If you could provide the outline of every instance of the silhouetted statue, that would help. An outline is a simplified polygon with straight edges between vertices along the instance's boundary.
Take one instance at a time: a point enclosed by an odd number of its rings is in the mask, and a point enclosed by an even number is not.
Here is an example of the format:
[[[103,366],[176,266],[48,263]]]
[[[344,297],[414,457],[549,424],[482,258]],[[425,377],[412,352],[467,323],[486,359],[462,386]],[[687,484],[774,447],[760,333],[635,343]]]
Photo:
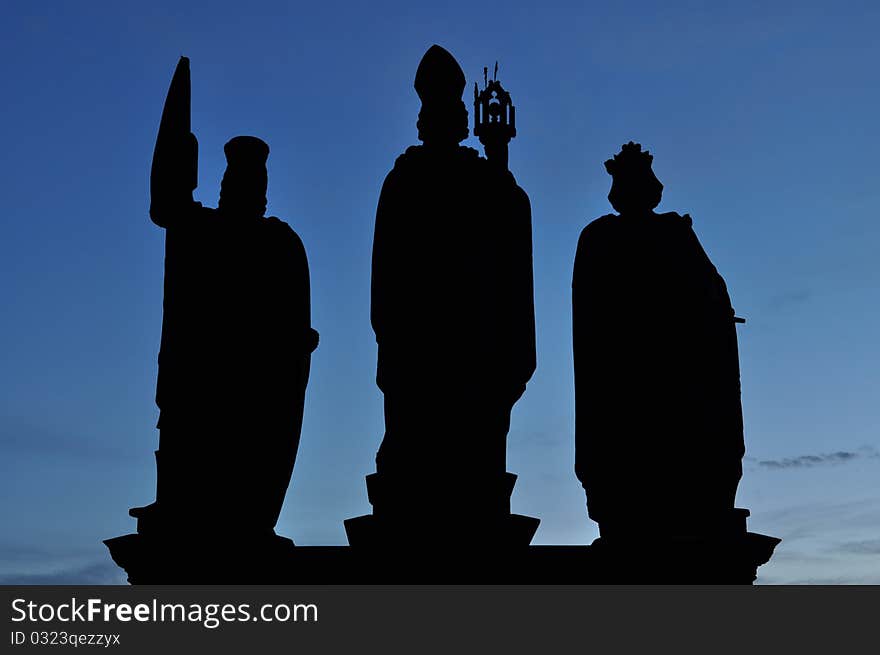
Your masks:
[[[734,314],[724,281],[700,245],[689,215],[655,213],[663,188],[651,169],[652,156],[630,141],[605,167],[614,180],[608,198],[619,215],[605,215],[584,228],[578,244],[573,280],[574,357],[576,396],[576,474],[585,487],[590,518],[598,522],[602,537],[641,534],[653,537],[716,534],[744,524],[743,510],[733,510],[744,449],[737,340]]]
[[[376,458],[376,474],[367,478],[375,516],[404,527],[406,532],[425,531],[432,539],[473,537],[490,540],[499,530],[498,521],[509,521],[509,497],[516,477],[506,472],[506,441],[511,411],[535,369],[535,351],[530,210],[528,198],[506,167],[507,133],[493,152],[503,152],[504,161],[482,159],[475,150],[458,145],[468,136],[468,112],[462,100],[466,77],[452,55],[436,44],[427,51],[418,68],[414,86],[422,102],[417,125],[421,145],[408,148],[385,179],[378,204],[373,248],[371,319],[378,346],[377,384],[384,394],[386,431]],[[453,535],[449,522],[468,527]],[[353,535],[351,519],[347,524],[350,541]]]
[[[236,136],[224,146],[227,162],[217,210],[205,207],[191,197],[197,182],[197,144],[190,128],[188,59],[181,57],[166,102],[153,159],[150,216],[166,232],[164,307],[156,401],[160,409],[156,503],[132,510],[142,533],[202,530],[207,527],[233,535],[272,535],[289,483],[299,443],[311,355],[319,338],[310,325],[310,292],[308,264],[302,241],[289,225],[274,217],[265,218],[268,145],[253,136]]]

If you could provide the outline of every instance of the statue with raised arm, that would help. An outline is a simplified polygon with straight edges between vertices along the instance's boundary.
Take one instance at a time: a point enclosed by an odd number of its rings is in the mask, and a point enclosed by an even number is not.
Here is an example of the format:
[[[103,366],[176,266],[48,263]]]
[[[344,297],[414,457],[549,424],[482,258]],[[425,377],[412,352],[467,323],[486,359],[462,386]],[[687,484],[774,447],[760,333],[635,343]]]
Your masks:
[[[142,533],[189,531],[221,525],[228,534],[272,535],[290,480],[299,443],[311,356],[319,336],[311,327],[309,270],[304,245],[288,224],[274,217],[265,217],[269,147],[257,137],[237,136],[224,146],[227,163],[216,210],[192,200],[197,183],[197,142],[190,130],[189,61],[181,57],[169,90],[155,148],[151,177],[150,219],[165,230],[165,267],[163,317],[156,399],[160,411],[156,503],[132,510]]]
[[[533,297],[530,201],[507,168],[507,143],[512,135],[486,128],[488,160],[459,143],[468,136],[468,111],[462,99],[466,78],[452,54],[436,44],[425,53],[416,73],[414,87],[422,103],[417,125],[420,144],[400,155],[384,181],[377,207],[372,259],[371,319],[378,346],[377,384],[384,394],[385,434],[376,457],[376,474],[367,477],[373,513],[389,531],[422,535],[424,542],[473,538],[478,541],[515,540],[527,544],[537,526],[537,520],[510,515],[509,500],[515,476],[506,472],[506,443],[511,411],[535,369],[535,334]],[[358,518],[346,523],[351,544],[360,540]],[[520,520],[517,537],[505,527]]]

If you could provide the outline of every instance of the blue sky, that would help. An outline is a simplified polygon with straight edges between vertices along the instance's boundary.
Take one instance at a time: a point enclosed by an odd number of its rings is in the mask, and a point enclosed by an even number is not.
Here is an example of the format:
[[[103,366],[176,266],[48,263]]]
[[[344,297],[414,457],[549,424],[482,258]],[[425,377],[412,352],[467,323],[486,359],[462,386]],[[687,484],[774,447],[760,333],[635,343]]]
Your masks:
[[[513,415],[507,468],[519,475],[513,510],[542,518],[537,543],[588,543],[598,535],[573,472],[573,376],[571,364],[570,279],[577,238],[585,223],[611,210],[605,198],[611,181],[601,164],[627,140],[639,141],[655,155],[655,171],[666,187],[660,210],[689,212],[705,248],[728,283],[735,309],[749,321],[739,328],[747,450],[737,504],[751,509],[750,529],[784,538],[772,562],[760,570],[760,582],[880,582],[880,455],[878,266],[878,100],[880,6],[873,2],[607,3],[444,3],[431,8],[412,3],[150,2],[31,3],[5,2],[0,23],[0,68],[5,88],[0,127],[3,237],[0,241],[0,354],[0,581],[120,582],[100,540],[135,530],[126,509],[153,500],[156,409],[153,402],[161,318],[163,235],[147,218],[150,159],[165,92],[179,55],[192,58],[194,130],[200,140],[200,201],[216,204],[226,139],[238,134],[256,134],[269,143],[269,212],[289,222],[304,240],[311,265],[314,325],[322,338],[313,360],[301,448],[278,530],[301,544],[344,544],[343,519],[369,512],[363,478],[371,470],[383,428],[380,394],[374,383],[376,349],[369,323],[369,268],[374,212],[382,180],[398,154],[415,141],[418,101],[411,84],[420,56],[434,42],[455,54],[472,85],[495,60],[517,107],[518,136],[511,145],[510,165],[532,202],[539,368]]]

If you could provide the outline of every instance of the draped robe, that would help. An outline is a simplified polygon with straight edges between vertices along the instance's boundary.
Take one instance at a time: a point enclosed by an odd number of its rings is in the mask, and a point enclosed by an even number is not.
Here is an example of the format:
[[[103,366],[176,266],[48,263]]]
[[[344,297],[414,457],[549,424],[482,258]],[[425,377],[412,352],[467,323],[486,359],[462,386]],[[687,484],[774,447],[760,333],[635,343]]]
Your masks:
[[[576,404],[576,473],[586,491],[589,515],[598,522],[603,535],[623,531],[704,532],[725,519],[733,507],[744,451],[739,367],[734,315],[726,285],[702,248],[687,216],[651,213],[645,216],[604,216],[587,225],[579,239],[573,277],[573,321]]]
[[[372,264],[371,320],[378,346],[377,382],[385,397],[386,432],[377,457],[377,472],[389,476],[456,475],[464,502],[479,505],[478,495],[484,492],[497,500],[497,488],[485,481],[504,475],[507,431],[511,409],[535,369],[535,337],[532,268],[531,217],[528,198],[508,171],[494,168],[474,150],[466,147],[438,148],[414,145],[399,157],[384,183],[377,208]]]
[[[166,229],[166,244],[163,318],[156,400],[160,409],[157,505],[194,523],[220,518],[232,524],[270,531],[275,525],[291,475],[299,441],[310,358],[318,337],[310,327],[309,270],[305,251],[299,236],[285,223],[276,218],[243,219],[193,203],[181,211],[154,212],[153,221]]]

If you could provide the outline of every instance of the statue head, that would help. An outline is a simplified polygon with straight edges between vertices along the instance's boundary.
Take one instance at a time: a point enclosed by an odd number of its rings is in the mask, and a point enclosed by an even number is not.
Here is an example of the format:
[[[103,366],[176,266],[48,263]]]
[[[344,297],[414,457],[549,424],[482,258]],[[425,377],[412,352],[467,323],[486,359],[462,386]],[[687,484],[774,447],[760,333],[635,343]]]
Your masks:
[[[468,137],[468,113],[462,97],[466,82],[465,76],[457,61],[447,50],[435,44],[424,55],[417,69],[414,84],[415,89],[422,103],[417,124],[419,132],[419,139],[427,144],[448,145],[456,145]]]
[[[605,162],[606,171],[613,177],[612,187],[607,197],[616,211],[621,214],[640,214],[652,211],[660,203],[663,186],[653,173],[652,166],[653,156],[647,151],[641,151],[641,145],[632,141],[622,146],[621,152]]]
[[[221,211],[247,218],[261,218],[266,211],[267,173],[266,163],[269,153],[269,146],[260,139],[252,136],[236,136],[224,145],[227,165],[221,184],[220,198],[218,207]]]

